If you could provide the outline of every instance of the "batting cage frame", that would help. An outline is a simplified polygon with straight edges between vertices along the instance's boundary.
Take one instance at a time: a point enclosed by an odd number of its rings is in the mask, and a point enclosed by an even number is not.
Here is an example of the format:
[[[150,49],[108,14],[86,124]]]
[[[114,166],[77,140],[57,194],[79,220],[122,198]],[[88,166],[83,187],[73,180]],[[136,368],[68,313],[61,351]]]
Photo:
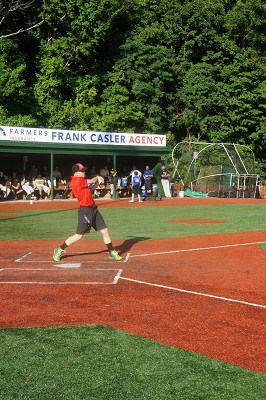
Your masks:
[[[213,143],[184,141],[177,144],[173,149],[171,154],[173,166],[173,178],[181,184],[185,191],[185,195],[190,196],[229,197],[245,198],[250,197],[257,197],[259,189],[259,174],[255,173],[255,159],[253,151],[247,146],[233,143]]]

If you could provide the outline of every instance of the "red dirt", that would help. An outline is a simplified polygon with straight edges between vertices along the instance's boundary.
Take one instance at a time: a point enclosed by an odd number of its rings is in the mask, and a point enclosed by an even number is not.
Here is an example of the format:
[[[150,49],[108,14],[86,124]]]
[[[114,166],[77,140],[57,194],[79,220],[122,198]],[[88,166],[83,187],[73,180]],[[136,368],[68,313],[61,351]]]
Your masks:
[[[72,247],[60,264],[78,262],[82,263],[80,269],[71,270],[57,267],[51,258],[52,249],[59,243],[54,241],[34,241],[34,251],[29,241],[8,242],[8,248],[3,241],[0,250],[0,279],[1,327],[94,324],[107,325],[170,345],[195,352],[258,372],[266,372],[264,346],[262,333],[265,310],[261,305],[265,304],[265,276],[266,252],[255,243],[266,241],[266,231],[257,231],[220,235],[140,241],[128,241],[115,243],[117,249],[125,255],[130,252],[129,260],[120,263],[109,261],[101,241],[83,241]],[[243,202],[257,203],[266,200],[248,199],[197,199],[185,198],[166,200],[152,205],[169,205],[224,204]],[[62,208],[62,199],[54,202],[41,202],[31,205],[27,202],[0,203],[1,212],[37,209]],[[122,274],[117,284],[58,285],[45,283],[54,280],[58,282],[83,282],[104,280],[109,283],[118,268],[123,269]],[[101,207],[132,206],[137,207],[150,205],[150,203],[130,204],[126,201],[102,201],[98,201]],[[12,280],[32,282],[38,279],[42,284],[8,284],[3,282]],[[76,201],[66,201],[63,208],[77,208]],[[38,270],[31,273],[22,271],[30,267]],[[8,267],[17,268],[15,275]],[[110,271],[98,271],[106,268]],[[199,293],[211,296],[207,297]]]
[[[17,216],[17,213],[12,213],[14,214],[8,213],[0,213],[0,219],[5,218],[12,218]]]

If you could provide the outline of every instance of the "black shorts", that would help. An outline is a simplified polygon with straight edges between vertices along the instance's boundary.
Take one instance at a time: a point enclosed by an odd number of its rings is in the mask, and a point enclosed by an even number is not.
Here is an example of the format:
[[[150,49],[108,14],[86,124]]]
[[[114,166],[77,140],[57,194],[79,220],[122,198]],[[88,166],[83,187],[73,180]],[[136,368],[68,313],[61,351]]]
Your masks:
[[[152,184],[151,180],[147,180],[149,181],[145,181],[145,188],[148,192],[149,191],[152,189]]]
[[[132,193],[135,195],[141,194],[141,189],[140,185],[136,185],[132,187]]]
[[[88,207],[84,206],[81,206],[78,211],[78,225],[76,230],[76,234],[78,234],[82,235],[88,232],[90,232],[91,227],[92,227],[97,231],[106,228],[106,225],[104,220],[101,214],[98,210],[97,206]]]

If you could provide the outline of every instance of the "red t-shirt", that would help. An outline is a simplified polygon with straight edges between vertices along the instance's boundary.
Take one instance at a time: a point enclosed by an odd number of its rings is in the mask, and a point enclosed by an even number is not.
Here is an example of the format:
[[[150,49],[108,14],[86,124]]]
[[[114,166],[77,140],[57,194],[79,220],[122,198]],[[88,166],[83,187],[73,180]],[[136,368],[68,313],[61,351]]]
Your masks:
[[[95,205],[94,199],[93,199],[91,191],[88,186],[86,178],[73,176],[71,177],[70,186],[74,194],[77,199],[79,206],[91,206]]]

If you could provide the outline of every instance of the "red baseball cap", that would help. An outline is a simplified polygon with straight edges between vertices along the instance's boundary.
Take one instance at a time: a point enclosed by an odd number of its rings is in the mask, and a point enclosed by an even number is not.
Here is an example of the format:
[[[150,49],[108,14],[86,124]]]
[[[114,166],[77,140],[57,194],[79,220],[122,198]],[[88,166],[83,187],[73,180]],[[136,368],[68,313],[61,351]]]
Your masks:
[[[73,173],[78,172],[84,172],[87,168],[88,167],[84,167],[81,163],[76,163],[76,164],[72,166],[72,171]]]

